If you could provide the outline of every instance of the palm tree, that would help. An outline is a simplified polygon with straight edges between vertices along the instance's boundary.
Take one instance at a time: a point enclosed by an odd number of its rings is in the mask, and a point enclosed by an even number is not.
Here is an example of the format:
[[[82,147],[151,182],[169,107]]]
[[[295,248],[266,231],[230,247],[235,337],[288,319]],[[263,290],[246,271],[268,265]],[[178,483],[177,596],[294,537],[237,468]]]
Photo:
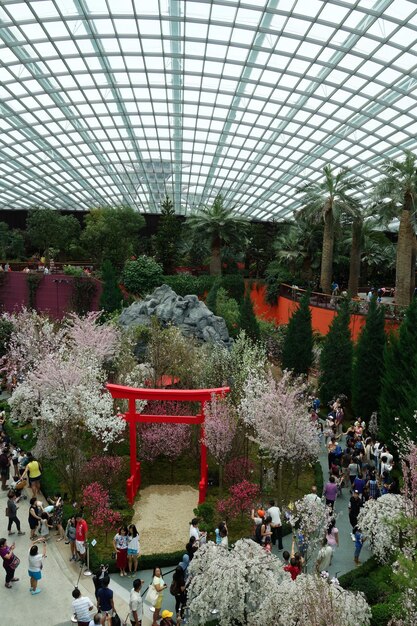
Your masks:
[[[221,258],[221,251],[223,246],[238,247],[242,248],[242,241],[245,237],[247,231],[248,223],[245,219],[234,212],[234,208],[227,208],[223,206],[223,198],[219,193],[216,197],[211,207],[204,207],[189,217],[187,221],[193,230],[195,234],[205,240],[209,239],[211,252],[210,267],[210,275],[221,275],[222,271]]]
[[[295,213],[295,221],[287,225],[285,230],[277,236],[274,245],[278,261],[288,266],[292,274],[300,273],[300,277],[305,280],[310,281],[314,279],[315,270],[317,271],[320,265],[320,257],[319,248],[323,233],[322,223],[312,224],[302,212]]]
[[[350,214],[356,211],[358,202],[347,194],[351,191],[360,189],[361,184],[357,178],[352,176],[348,169],[342,169],[336,174],[332,173],[332,168],[328,165],[323,168],[324,174],[324,181],[308,183],[297,191],[303,194],[302,201],[305,205],[302,211],[310,218],[312,222],[323,221],[324,225],[321,266],[320,287],[324,293],[330,293],[333,269],[333,257],[335,234],[335,227],[339,222],[341,214]]]
[[[415,213],[415,205],[417,194],[416,156],[410,152],[406,152],[404,161],[388,161],[384,167],[385,177],[377,183],[375,190],[376,196],[379,201],[379,205],[382,221],[388,222],[394,219],[399,219],[399,224],[396,263],[396,303],[402,306],[408,306],[414,293],[415,278],[416,242],[414,225]]]
[[[376,220],[370,217],[373,213],[374,206],[362,212],[358,211],[348,222],[349,230],[345,235],[341,242],[341,246],[345,253],[349,250],[350,260],[348,290],[349,295],[353,297],[357,295],[359,286],[359,281],[361,274],[361,266],[363,263],[365,269],[372,266],[382,266],[386,269],[389,268],[392,257],[394,246],[382,230],[378,229]]]

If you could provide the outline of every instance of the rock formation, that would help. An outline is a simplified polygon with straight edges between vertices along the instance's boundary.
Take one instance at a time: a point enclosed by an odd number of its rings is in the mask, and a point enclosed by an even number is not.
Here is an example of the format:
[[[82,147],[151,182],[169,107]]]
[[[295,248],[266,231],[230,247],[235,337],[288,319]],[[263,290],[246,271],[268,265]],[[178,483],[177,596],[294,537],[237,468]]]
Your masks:
[[[178,296],[170,287],[164,284],[154,290],[154,292],[143,299],[135,302],[123,311],[119,320],[121,325],[127,328],[138,325],[150,325],[151,316],[155,316],[163,324],[172,324],[178,327],[185,336],[193,337],[199,341],[218,343],[228,347],[231,342],[225,321],[222,317],[217,316],[195,295]]]

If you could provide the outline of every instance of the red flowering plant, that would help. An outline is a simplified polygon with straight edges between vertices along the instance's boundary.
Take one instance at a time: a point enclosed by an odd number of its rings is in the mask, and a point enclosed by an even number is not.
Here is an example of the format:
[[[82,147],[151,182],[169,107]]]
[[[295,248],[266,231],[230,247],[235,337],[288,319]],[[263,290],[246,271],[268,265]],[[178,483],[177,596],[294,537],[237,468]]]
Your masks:
[[[83,488],[82,495],[82,505],[84,510],[88,512],[89,519],[92,527],[99,531],[105,532],[105,545],[107,546],[108,533],[116,528],[122,521],[120,513],[111,509],[109,491],[102,486],[99,482],[93,482]]]
[[[260,493],[259,486],[244,479],[243,481],[230,487],[229,492],[229,497],[218,501],[217,506],[218,513],[226,519],[235,519],[240,515],[242,520],[244,513],[249,514],[255,503],[259,499]]]

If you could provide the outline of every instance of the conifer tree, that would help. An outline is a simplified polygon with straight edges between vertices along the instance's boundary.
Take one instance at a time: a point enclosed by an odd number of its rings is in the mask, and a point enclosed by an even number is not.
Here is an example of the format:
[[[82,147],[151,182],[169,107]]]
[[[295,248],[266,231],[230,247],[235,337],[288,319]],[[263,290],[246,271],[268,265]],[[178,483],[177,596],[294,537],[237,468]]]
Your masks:
[[[250,295],[250,289],[248,289],[244,299],[240,306],[240,328],[245,331],[248,336],[253,340],[258,340],[260,336],[260,330],[258,322],[254,312],[252,301]]]
[[[381,382],[383,373],[384,357],[384,349],[386,338],[384,326],[384,308],[378,305],[374,296],[370,303],[365,325],[362,330],[354,352],[354,361],[352,379],[352,404],[356,415],[368,420],[374,411],[379,411],[379,402],[381,391]]]
[[[167,195],[161,205],[161,215],[158,226],[158,230],[155,239],[155,245],[157,260],[162,264],[163,268],[164,274],[172,274],[174,270],[178,257],[181,222],[176,218],[174,206],[170,198]]]
[[[415,432],[416,426],[413,417],[414,412],[417,408],[417,370],[416,366],[417,348],[417,299],[414,298],[408,308],[404,319],[400,327],[398,336],[391,335],[387,344],[384,355],[384,371],[382,381],[380,404],[380,429],[382,438],[388,442],[394,434],[408,426]],[[399,417],[399,422],[395,419]]]
[[[313,335],[311,321],[311,312],[309,306],[309,300],[310,294],[307,292],[301,299],[299,308],[294,312],[289,321],[285,338],[282,357],[282,365],[284,369],[292,370],[296,375],[307,374],[311,366],[313,358]]]
[[[103,283],[103,288],[100,300],[100,306],[105,312],[110,313],[118,309],[121,305],[122,299],[124,298],[118,284],[116,271],[110,260],[105,260],[102,265],[101,272]]]
[[[337,315],[332,322],[324,342],[320,360],[320,370],[321,370],[319,382],[320,395],[322,402],[326,405],[334,397],[344,393],[349,399],[351,395],[352,369],[353,348],[349,326],[350,319],[349,306],[349,301],[345,300],[340,303],[340,308]]]

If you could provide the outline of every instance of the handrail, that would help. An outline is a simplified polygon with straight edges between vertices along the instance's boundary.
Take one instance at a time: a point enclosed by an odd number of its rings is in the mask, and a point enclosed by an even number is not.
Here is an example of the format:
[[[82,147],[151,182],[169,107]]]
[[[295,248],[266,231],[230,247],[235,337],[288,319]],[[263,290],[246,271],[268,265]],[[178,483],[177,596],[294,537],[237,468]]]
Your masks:
[[[316,292],[310,292],[310,305],[319,308],[335,310],[339,308],[341,300],[345,300],[345,296],[340,296],[332,295]],[[299,302],[302,297],[307,291],[298,287],[299,286],[282,283],[280,285],[279,295],[292,301]],[[384,307],[385,311],[385,318],[399,321],[403,319],[406,308],[392,303],[385,303],[381,302],[380,306]],[[351,299],[350,304],[351,314],[363,315],[367,315],[370,303],[366,300]]]

